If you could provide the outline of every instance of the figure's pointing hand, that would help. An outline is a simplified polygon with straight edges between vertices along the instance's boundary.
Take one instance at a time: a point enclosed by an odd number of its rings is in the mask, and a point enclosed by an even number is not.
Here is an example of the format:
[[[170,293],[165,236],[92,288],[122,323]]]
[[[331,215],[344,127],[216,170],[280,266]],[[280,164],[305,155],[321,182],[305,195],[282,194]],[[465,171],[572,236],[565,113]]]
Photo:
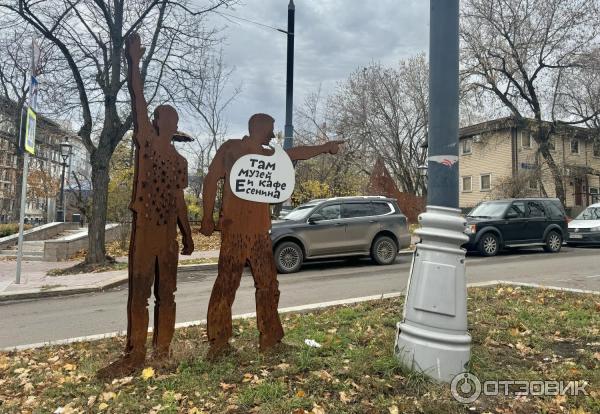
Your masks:
[[[135,61],[139,61],[145,52],[145,48],[141,47],[141,41],[140,37],[137,33],[133,33],[128,37],[126,41],[126,45],[127,51],[129,55]]]
[[[334,141],[330,141],[326,144],[327,146],[327,151],[331,154],[336,154],[339,150],[340,145],[344,144],[346,142],[343,140],[338,140]]]

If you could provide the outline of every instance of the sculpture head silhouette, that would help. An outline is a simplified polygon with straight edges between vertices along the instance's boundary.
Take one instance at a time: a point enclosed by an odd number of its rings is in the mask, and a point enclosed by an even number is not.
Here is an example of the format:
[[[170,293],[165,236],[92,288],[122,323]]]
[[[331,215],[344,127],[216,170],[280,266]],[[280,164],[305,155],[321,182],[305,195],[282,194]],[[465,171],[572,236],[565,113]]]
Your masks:
[[[267,145],[271,139],[275,137],[274,132],[274,124],[275,120],[270,116],[266,114],[262,113],[258,113],[251,116],[249,120],[248,128],[249,128],[250,139],[261,145]]]
[[[173,136],[177,131],[178,119],[178,115],[176,111],[172,106],[168,105],[160,105],[154,110],[154,114],[152,123],[159,137],[166,139],[170,141]]]

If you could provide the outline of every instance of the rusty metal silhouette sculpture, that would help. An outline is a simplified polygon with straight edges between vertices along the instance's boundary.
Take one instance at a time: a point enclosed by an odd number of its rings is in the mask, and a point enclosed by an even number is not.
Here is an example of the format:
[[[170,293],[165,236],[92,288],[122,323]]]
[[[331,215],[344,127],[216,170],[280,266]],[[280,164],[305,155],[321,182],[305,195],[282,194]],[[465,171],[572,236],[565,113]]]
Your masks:
[[[380,196],[383,195],[397,200],[407,218],[410,223],[417,223],[419,214],[425,212],[425,198],[421,196],[417,196],[411,193],[399,191],[398,187],[388,171],[382,158],[378,157],[374,165],[367,188],[367,194]]]
[[[232,314],[231,309],[241,278],[244,266],[248,264],[253,276],[256,290],[255,297],[260,350],[265,351],[280,343],[284,335],[278,312],[279,293],[276,268],[269,231],[271,225],[269,203],[286,200],[281,191],[292,191],[285,183],[273,179],[278,164],[267,160],[278,151],[267,146],[274,135],[274,119],[267,114],[254,114],[249,121],[249,135],[240,140],[232,139],[225,142],[219,149],[209,167],[203,190],[203,217],[200,232],[208,237],[215,229],[221,231],[221,245],[217,277],[210,297],[207,319],[207,332],[210,345],[208,357],[213,358],[227,351],[232,333]],[[286,151],[288,162],[308,159],[323,153],[336,154],[342,141],[331,141],[322,145],[294,147]],[[221,211],[216,226],[213,216],[218,180],[224,180]],[[257,168],[238,169],[238,175],[246,179],[240,180],[231,174],[236,162],[249,155],[249,165]],[[259,201],[262,194],[265,198],[263,202]]]
[[[133,220],[129,252],[129,288],[127,310],[128,323],[126,348],[122,357],[99,372],[99,377],[120,376],[131,372],[144,364],[146,353],[146,343],[149,319],[148,312],[148,301],[153,285],[155,298],[153,340],[153,360],[168,358],[170,345],[174,333],[176,308],[174,297],[176,286],[178,255],[177,226],[182,234],[183,244],[182,254],[190,255],[194,248],[183,191],[187,184],[187,161],[175,150],[172,140],[189,140],[177,131],[178,115],[173,107],[166,105],[157,106],[152,124],[148,118],[147,104],[143,95],[143,81],[140,74],[139,63],[144,52],[138,34],[133,34],[127,39],[126,54],[128,65],[128,86],[132,103],[135,151],[134,181],[130,209],[133,214]]]

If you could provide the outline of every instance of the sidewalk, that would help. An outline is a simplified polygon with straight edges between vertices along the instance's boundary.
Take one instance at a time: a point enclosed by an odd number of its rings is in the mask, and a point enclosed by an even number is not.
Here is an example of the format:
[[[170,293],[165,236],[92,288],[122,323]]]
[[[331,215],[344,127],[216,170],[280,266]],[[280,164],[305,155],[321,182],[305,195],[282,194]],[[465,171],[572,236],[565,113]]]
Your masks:
[[[128,274],[126,269],[122,270],[94,273],[85,273],[73,275],[57,276],[47,276],[48,270],[71,267],[81,262],[79,261],[50,262],[36,261],[23,261],[20,284],[16,284],[16,260],[0,261],[0,301],[23,299],[100,291],[106,289],[126,283]],[[180,260],[208,258],[218,258],[219,250],[210,251],[196,251],[190,256],[180,256]],[[180,265],[179,270],[187,271],[196,270],[200,267],[204,268],[216,266],[210,264],[206,265]],[[120,262],[127,263],[127,256],[116,258]]]
[[[97,292],[126,283],[128,278],[128,273],[126,269],[113,271],[60,276],[48,276],[47,271],[54,269],[71,267],[81,262],[79,261],[50,262],[36,261],[22,261],[21,283],[16,285],[16,260],[0,261],[0,302],[5,301],[85,293]],[[180,256],[179,261],[194,259],[219,258],[219,250],[211,250],[207,251],[194,251],[191,256]],[[178,272],[189,271],[216,269],[216,264],[179,265]],[[128,261],[128,256],[118,257],[117,261],[125,263]],[[412,248],[400,252],[400,254],[412,254]],[[412,236],[412,244],[418,241],[418,237]]]

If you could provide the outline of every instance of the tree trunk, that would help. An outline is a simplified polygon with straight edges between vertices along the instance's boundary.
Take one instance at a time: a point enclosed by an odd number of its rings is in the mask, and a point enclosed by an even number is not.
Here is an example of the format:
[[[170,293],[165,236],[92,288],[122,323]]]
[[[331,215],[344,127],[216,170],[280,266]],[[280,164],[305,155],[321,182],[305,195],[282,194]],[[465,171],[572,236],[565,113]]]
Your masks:
[[[105,235],[105,229],[107,214],[108,187],[109,179],[108,168],[110,160],[110,153],[97,150],[92,157],[92,187],[93,187],[91,208],[92,212],[89,223],[88,234],[88,249],[85,262],[88,264],[103,264],[106,260]]]
[[[547,146],[543,146],[539,149],[541,153],[548,165],[554,182],[555,188],[555,192],[556,196],[565,207],[566,201],[566,196],[563,179],[563,175],[559,167],[556,163],[552,155]]]

